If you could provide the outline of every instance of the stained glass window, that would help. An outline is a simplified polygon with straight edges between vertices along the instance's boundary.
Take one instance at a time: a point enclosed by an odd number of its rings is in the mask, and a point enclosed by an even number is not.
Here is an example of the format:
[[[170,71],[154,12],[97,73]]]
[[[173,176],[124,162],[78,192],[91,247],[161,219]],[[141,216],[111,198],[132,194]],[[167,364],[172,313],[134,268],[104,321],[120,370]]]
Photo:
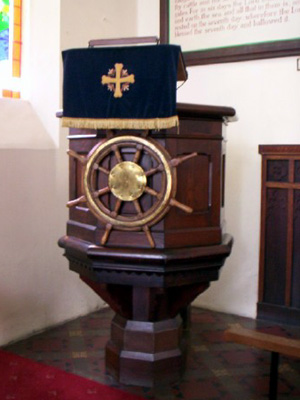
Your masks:
[[[4,60],[8,60],[9,56],[9,33],[10,11],[10,7],[9,0],[0,0],[0,61]]]
[[[2,97],[8,97],[19,98],[20,96],[21,57],[22,41],[22,0],[0,0],[0,97],[2,91]]]

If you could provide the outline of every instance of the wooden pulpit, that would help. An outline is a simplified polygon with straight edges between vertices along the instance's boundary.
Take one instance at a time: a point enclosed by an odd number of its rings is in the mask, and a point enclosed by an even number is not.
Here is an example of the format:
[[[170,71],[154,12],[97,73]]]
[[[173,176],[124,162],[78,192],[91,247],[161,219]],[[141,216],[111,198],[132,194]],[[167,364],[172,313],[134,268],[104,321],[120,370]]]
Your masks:
[[[106,346],[106,370],[121,383],[148,386],[164,382],[174,382],[179,379],[184,369],[185,348],[182,333],[182,313],[197,296],[209,287],[210,282],[218,279],[220,270],[231,251],[232,237],[222,231],[222,211],[224,203],[225,150],[224,145],[224,129],[227,122],[235,119],[235,109],[226,107],[180,104],[175,104],[175,116],[178,120],[166,127],[147,126],[151,116],[143,127],[97,125],[98,119],[94,118],[96,126],[70,124],[69,138],[70,174],[70,211],[66,235],[59,240],[59,245],[63,248],[71,269],[105,301],[116,313],[111,325],[111,336]],[[131,92],[139,77],[132,66],[126,71],[123,82],[117,84],[117,75],[121,79],[125,64],[117,56],[115,68],[102,79],[102,86],[109,84],[110,104]],[[173,116],[167,115],[161,123],[174,121]],[[160,93],[154,92],[158,102]],[[99,118],[105,124],[102,114]],[[65,118],[65,108],[61,116]]]

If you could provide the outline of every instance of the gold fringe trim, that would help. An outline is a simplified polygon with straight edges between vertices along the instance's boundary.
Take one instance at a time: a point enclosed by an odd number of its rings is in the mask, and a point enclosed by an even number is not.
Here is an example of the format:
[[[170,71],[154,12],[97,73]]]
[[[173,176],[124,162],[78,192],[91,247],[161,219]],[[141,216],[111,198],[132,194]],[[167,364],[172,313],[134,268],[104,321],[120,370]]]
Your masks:
[[[62,127],[76,128],[97,129],[151,129],[158,130],[171,128],[179,125],[179,121],[178,116],[173,116],[166,118],[144,119],[86,119],[78,118],[62,117]]]

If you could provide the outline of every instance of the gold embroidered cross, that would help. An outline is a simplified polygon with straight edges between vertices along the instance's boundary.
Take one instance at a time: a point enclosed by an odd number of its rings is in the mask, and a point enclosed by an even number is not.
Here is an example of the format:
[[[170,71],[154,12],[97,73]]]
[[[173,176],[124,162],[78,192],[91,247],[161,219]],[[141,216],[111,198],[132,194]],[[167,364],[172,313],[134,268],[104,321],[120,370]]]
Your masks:
[[[123,96],[122,91],[124,90],[128,90],[128,87],[130,83],[134,83],[135,79],[134,74],[128,75],[127,70],[123,70],[123,64],[121,63],[116,63],[115,65],[115,69],[109,71],[108,75],[103,75],[102,78],[102,82],[101,80],[102,85],[108,85],[108,89],[114,91],[114,96],[115,98],[119,98]]]

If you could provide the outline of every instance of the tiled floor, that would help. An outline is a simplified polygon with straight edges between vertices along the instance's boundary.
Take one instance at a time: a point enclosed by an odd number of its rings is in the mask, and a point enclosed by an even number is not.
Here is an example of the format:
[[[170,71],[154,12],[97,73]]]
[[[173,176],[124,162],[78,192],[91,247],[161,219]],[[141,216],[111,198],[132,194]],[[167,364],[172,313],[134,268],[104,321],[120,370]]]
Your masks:
[[[84,317],[80,318],[22,341],[6,347],[5,349],[18,354],[115,387],[144,396],[146,399],[227,400],[260,400],[268,398],[268,380],[270,357],[268,352],[231,343],[224,342],[223,333],[230,325],[238,323],[245,327],[253,327],[258,326],[268,332],[300,338],[300,328],[286,328],[226,314],[213,312],[192,307],[191,326],[188,337],[189,347],[186,371],[181,382],[171,386],[153,389],[119,385],[115,382],[105,373],[104,358],[104,347],[109,336],[110,324],[113,314],[108,308]],[[300,359],[281,357],[280,362],[279,394],[278,399],[300,400]]]

